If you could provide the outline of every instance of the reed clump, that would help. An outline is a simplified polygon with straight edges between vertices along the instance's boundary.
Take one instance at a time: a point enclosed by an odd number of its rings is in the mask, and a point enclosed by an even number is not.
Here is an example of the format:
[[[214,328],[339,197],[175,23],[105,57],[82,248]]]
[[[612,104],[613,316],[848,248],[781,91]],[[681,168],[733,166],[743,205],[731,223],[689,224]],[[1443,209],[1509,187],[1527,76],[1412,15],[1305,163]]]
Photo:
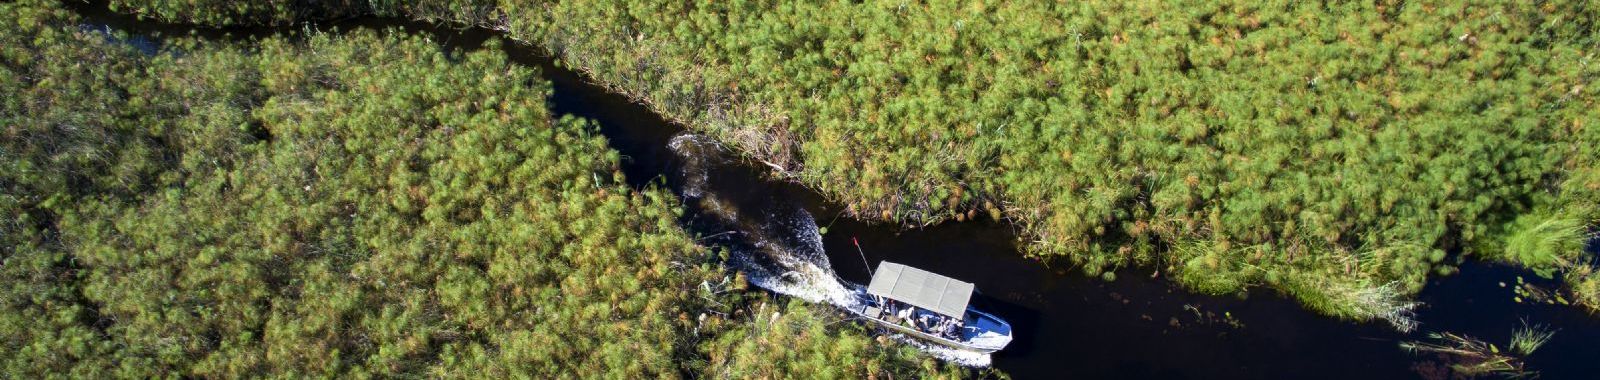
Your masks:
[[[1592,263],[1575,267],[1563,276],[1571,295],[1572,303],[1583,307],[1592,314],[1600,314],[1600,272]]]
[[[1446,360],[1449,367],[1458,374],[1469,377],[1488,375],[1498,375],[1510,378],[1530,378],[1537,377],[1537,373],[1526,368],[1525,359],[1531,355],[1554,336],[1555,331],[1543,326],[1530,326],[1525,323],[1514,331],[1509,343],[1504,350],[1500,346],[1472,337],[1449,332],[1428,333],[1429,341],[1407,341],[1400,344],[1401,348],[1414,353],[1429,353],[1441,355]]]

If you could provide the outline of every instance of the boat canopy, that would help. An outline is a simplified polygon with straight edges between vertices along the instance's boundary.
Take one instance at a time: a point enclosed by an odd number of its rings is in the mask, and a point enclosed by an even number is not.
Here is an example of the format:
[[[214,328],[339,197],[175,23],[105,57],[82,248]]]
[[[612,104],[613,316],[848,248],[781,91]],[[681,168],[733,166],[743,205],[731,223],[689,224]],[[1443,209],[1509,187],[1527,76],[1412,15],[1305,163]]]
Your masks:
[[[883,261],[878,267],[867,289],[867,293],[903,302],[940,314],[961,319],[967,307],[974,287],[972,283],[964,282],[901,264]]]

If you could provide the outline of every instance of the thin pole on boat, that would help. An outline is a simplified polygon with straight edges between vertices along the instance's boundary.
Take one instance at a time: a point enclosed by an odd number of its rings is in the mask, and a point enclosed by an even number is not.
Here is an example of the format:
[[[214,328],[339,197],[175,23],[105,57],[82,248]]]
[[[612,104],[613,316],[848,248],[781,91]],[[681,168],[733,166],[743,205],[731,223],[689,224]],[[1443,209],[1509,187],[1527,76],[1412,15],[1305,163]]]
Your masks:
[[[864,266],[867,268],[870,277],[875,274],[868,261],[864,255],[864,251],[862,250],[856,237],[852,236],[852,241],[858,251],[858,253],[863,261]]]

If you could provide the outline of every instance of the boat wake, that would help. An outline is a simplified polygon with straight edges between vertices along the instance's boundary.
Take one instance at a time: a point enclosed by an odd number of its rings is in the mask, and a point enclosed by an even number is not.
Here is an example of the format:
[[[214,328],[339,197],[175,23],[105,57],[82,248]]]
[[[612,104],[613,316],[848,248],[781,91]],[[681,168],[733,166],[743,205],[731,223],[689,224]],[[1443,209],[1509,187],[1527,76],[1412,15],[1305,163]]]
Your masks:
[[[851,307],[857,302],[845,284],[833,271],[824,250],[820,231],[811,214],[799,205],[779,199],[773,194],[749,194],[727,195],[710,190],[712,181],[738,181],[733,178],[712,178],[716,169],[730,166],[727,152],[718,144],[698,135],[684,134],[673,138],[668,145],[682,161],[680,177],[683,183],[681,196],[711,218],[714,225],[732,229],[731,233],[718,237],[715,242],[731,249],[730,264],[734,269],[744,272],[752,284],[771,291],[817,303],[826,303],[842,307]],[[756,183],[736,183],[731,186],[717,186],[721,188],[761,189]],[[757,182],[752,178],[745,182]]]
[[[768,191],[769,187],[754,178],[741,178],[739,174],[720,176],[717,170],[736,166],[727,158],[731,155],[714,141],[697,135],[683,134],[673,138],[668,145],[681,161],[679,179],[682,183],[680,194],[688,204],[698,210],[703,222],[728,231],[706,239],[730,250],[729,266],[745,274],[751,284],[776,293],[799,298],[814,303],[825,303],[848,310],[860,307],[857,293],[863,286],[842,280],[833,270],[824,247],[820,230],[813,216],[794,201]],[[971,367],[988,367],[992,361],[990,355],[934,345],[897,333],[885,333],[890,337],[943,360]],[[722,194],[713,189],[743,189],[739,194]]]

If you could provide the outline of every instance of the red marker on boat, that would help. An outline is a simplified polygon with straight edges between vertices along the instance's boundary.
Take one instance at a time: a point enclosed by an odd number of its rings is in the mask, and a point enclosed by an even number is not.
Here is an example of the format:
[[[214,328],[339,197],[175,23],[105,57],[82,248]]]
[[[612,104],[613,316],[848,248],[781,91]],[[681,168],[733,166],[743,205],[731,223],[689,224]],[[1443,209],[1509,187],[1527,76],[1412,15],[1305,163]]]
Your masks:
[[[869,276],[874,275],[874,272],[870,264],[864,255],[864,252],[860,246],[858,241],[856,237],[852,235],[852,241],[855,246],[856,247],[861,258],[868,271]]]

